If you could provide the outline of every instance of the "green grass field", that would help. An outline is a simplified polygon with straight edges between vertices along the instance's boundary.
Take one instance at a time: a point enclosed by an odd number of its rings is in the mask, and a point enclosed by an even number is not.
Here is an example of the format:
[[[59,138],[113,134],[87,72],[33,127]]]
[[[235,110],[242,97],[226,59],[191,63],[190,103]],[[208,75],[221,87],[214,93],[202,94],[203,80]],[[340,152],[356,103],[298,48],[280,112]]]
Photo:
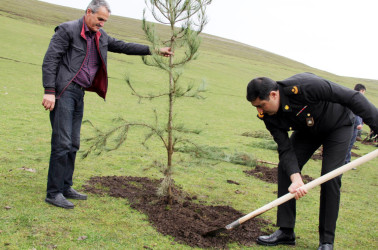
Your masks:
[[[1,30],[0,43],[0,249],[142,249],[146,247],[154,249],[191,249],[174,241],[172,237],[160,235],[148,222],[146,216],[130,208],[127,200],[90,195],[87,202],[74,201],[75,209],[69,211],[48,205],[44,202],[50,149],[50,139],[51,131],[48,114],[41,105],[43,95],[41,65],[55,26],[62,22],[80,18],[85,11],[56,6],[32,0],[1,0],[0,11]],[[305,65],[251,46],[204,34],[199,59],[191,63],[185,71],[183,79],[200,84],[203,79],[209,84],[205,100],[186,98],[180,99],[176,105],[177,114],[176,122],[183,123],[189,128],[201,129],[202,133],[189,138],[201,145],[221,148],[227,152],[247,152],[262,160],[276,162],[278,158],[276,151],[259,147],[261,139],[241,136],[244,132],[264,130],[264,125],[256,116],[256,111],[245,99],[246,83],[258,76],[266,76],[279,80],[301,72],[309,71],[351,88],[357,83],[364,83],[367,88],[366,97],[378,106],[378,81],[343,77],[309,67]],[[174,153],[174,180],[187,192],[210,204],[231,206],[244,213],[250,212],[275,199],[276,185],[266,183],[243,173],[248,167],[224,162],[200,161],[182,153]],[[122,117],[128,120],[148,122],[154,120],[152,108],[157,108],[159,114],[164,115],[167,109],[165,100],[141,101],[134,97],[124,80],[127,74],[138,90],[145,93],[167,88],[167,77],[160,72],[144,65],[139,57],[114,54],[110,53],[108,62],[109,76],[109,89],[106,102],[93,93],[86,92],[84,118],[102,129],[110,128],[113,118]],[[354,170],[344,174],[343,181],[340,214],[338,220],[335,245],[336,249],[377,249],[377,196],[378,190],[376,169],[378,158]],[[126,143],[119,150],[96,156],[91,156],[83,160],[78,156],[74,178],[74,187],[78,189],[92,176],[124,175],[162,178],[158,170],[150,167],[154,160],[165,162],[166,151],[158,140],[149,141],[149,150],[140,145],[146,132],[142,129],[133,129]],[[297,222],[296,229],[298,249],[316,249],[318,245],[318,227],[319,187],[297,203]],[[129,42],[146,43],[141,28],[141,21],[112,16],[104,29],[111,35]],[[310,160],[302,172],[315,178],[319,177],[321,162]],[[377,148],[356,142],[359,149],[353,152],[363,155]],[[87,125],[82,126],[82,139],[89,137],[93,130]],[[261,216],[275,223],[275,208]],[[241,186],[226,184],[228,179],[237,181]],[[231,249],[247,249],[247,247],[230,244]],[[158,26],[159,32],[167,31],[166,27]],[[80,148],[85,149],[89,146],[83,142]],[[240,195],[235,193],[236,189],[243,191]],[[36,170],[31,172],[24,169]]]

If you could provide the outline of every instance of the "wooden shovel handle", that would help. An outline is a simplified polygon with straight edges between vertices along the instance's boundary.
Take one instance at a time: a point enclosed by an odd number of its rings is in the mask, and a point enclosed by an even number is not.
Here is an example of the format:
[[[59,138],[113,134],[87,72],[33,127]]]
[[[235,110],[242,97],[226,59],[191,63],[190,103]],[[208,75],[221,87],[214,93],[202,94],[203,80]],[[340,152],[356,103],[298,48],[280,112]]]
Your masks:
[[[378,149],[377,149],[353,161],[334,170],[304,185],[307,190],[309,190],[326,182],[331,179],[344,173],[355,167],[367,162],[377,157],[378,157]],[[241,224],[248,220],[253,218],[273,208],[278,206],[295,197],[295,194],[288,193],[256,210],[248,214],[227,226],[225,228],[230,229],[237,224]]]

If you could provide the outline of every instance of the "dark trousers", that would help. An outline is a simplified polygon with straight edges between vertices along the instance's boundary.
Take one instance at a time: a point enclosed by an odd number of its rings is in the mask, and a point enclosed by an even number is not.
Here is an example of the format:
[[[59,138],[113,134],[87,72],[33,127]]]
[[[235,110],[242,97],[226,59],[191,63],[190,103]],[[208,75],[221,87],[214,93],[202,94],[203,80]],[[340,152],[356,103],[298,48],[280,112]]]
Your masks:
[[[345,160],[345,164],[349,163],[351,161],[352,151],[351,153],[354,144],[356,141],[357,136],[359,129],[358,131],[357,127],[354,127],[352,134],[351,141],[350,139],[350,144],[348,148],[347,154]]]
[[[290,138],[292,144],[295,151],[299,166],[301,170],[306,162],[310,159],[314,152],[323,144],[323,155],[321,176],[343,165],[352,134],[353,126],[345,126],[337,129],[328,134],[313,135],[303,132],[294,132]],[[336,224],[339,209],[340,199],[341,175],[321,185],[320,198],[319,229],[319,239],[320,243],[334,243]],[[296,200],[292,199],[278,207],[277,216],[277,225],[280,227],[294,228],[296,216]],[[282,166],[278,165],[278,197],[286,194],[291,183],[290,177],[284,172]]]
[[[71,187],[73,183],[72,178],[74,170],[76,154],[80,146],[80,132],[83,115],[84,105],[83,99],[84,97],[84,90],[72,82],[63,93],[60,98],[56,100],[55,107],[50,113],[50,120],[52,128],[51,147],[51,151],[48,175],[47,190],[47,196],[53,197],[58,193],[62,193]]]

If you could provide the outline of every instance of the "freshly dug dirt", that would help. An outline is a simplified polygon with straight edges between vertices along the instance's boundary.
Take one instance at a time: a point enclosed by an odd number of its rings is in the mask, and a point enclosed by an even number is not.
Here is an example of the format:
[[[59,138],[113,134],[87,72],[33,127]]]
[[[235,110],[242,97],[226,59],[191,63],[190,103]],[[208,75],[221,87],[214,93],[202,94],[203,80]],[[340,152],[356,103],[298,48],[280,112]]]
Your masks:
[[[243,171],[248,175],[250,175],[260,179],[266,182],[273,183],[278,183],[278,180],[277,167],[273,168],[271,168],[264,166],[257,165],[254,169]],[[303,182],[306,184],[307,183],[313,180],[313,178],[307,175],[302,175]]]
[[[114,176],[107,176],[105,177],[94,177],[89,180],[88,184],[84,186],[86,192],[102,195],[108,195],[128,199],[133,208],[148,215],[150,223],[162,234],[173,236],[177,242],[183,243],[193,247],[210,248],[227,248],[228,243],[236,242],[241,245],[248,246],[254,245],[258,236],[272,233],[262,230],[268,225],[272,225],[271,222],[258,218],[251,219],[240,226],[214,237],[204,237],[204,233],[223,227],[245,215],[229,206],[217,206],[205,205],[201,202],[196,201],[198,197],[191,197],[184,194],[179,188],[174,188],[175,197],[181,197],[173,202],[173,205],[168,205],[164,199],[156,194],[160,181],[142,177]]]
[[[361,141],[362,144],[367,145],[374,145],[374,142],[369,141],[365,140]]]
[[[323,159],[322,154],[322,147],[312,155],[311,159],[316,160],[321,160]],[[359,154],[355,153],[352,151],[351,150],[351,155],[354,157],[362,157]],[[352,149],[358,150],[359,148],[357,147],[359,146],[353,145]]]
[[[352,152],[351,151],[351,156],[356,157],[360,157],[362,156],[356,153]]]
[[[241,184],[237,182],[232,180],[227,180],[227,183],[232,184],[239,185]]]
[[[322,158],[323,150],[323,146],[320,146],[315,152],[312,156],[311,159],[316,160],[314,161],[321,160],[324,158]]]
[[[312,155],[311,159],[315,160],[315,161],[324,159],[322,157],[322,152],[316,152]]]

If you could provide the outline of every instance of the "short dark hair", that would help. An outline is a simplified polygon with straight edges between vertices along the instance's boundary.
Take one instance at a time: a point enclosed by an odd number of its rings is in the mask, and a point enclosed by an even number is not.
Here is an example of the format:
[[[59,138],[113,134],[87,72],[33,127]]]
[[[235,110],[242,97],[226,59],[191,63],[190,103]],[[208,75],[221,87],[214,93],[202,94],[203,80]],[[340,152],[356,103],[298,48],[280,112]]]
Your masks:
[[[363,90],[366,91],[366,87],[362,84],[359,83],[355,85],[354,90],[359,91]]]
[[[102,0],[92,0],[89,4],[86,10],[91,9],[91,10],[93,13],[97,13],[98,9],[101,7],[105,7],[110,14],[111,12],[110,7],[108,3],[106,2],[108,1]]]
[[[255,101],[258,97],[261,100],[269,100],[269,96],[271,91],[275,91],[278,90],[278,86],[277,82],[269,78],[265,77],[260,77],[252,80],[248,83],[247,88],[247,95],[246,97],[249,102]]]

